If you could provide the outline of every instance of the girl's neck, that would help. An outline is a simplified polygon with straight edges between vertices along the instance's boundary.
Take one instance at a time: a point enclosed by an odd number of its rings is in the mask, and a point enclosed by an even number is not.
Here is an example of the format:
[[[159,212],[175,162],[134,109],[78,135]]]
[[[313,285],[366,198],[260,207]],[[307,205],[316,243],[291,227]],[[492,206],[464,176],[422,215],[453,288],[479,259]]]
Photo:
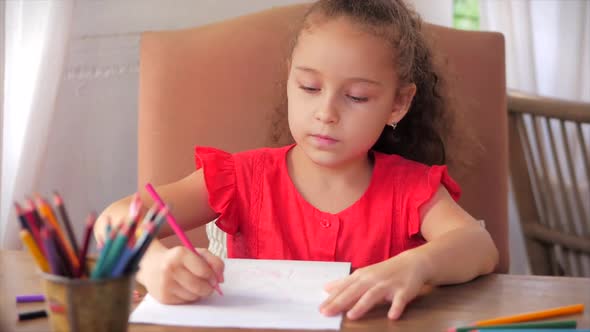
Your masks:
[[[297,145],[289,151],[287,158],[287,166],[291,175],[293,182],[300,183],[304,179],[304,183],[314,183],[326,188],[336,188],[342,186],[368,186],[372,175],[373,163],[367,156],[344,162],[341,164],[331,167],[318,164],[305,155],[304,151]]]

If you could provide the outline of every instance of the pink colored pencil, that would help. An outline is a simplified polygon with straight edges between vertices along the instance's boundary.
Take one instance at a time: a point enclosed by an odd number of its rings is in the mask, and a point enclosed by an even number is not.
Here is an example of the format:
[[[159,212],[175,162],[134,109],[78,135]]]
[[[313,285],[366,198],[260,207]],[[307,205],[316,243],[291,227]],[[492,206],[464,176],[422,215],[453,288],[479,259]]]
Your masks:
[[[179,238],[183,245],[197,255],[197,256],[202,257],[196,250],[178,224],[172,214],[169,211],[166,216],[166,220],[170,226]],[[161,198],[157,193],[154,188],[150,183],[146,183],[145,187],[148,192],[160,208],[164,208],[165,204]],[[223,295],[218,283],[214,288],[221,295]]]

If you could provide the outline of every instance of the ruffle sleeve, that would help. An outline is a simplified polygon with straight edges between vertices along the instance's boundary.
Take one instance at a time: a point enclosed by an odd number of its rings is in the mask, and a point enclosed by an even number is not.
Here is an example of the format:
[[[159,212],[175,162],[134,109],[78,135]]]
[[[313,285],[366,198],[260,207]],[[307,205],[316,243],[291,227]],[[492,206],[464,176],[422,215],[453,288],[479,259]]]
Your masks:
[[[435,165],[425,169],[426,173],[420,171],[420,175],[415,178],[415,183],[411,184],[413,188],[412,194],[408,203],[408,236],[412,237],[420,232],[421,218],[419,211],[422,205],[430,200],[438,190],[441,184],[445,187],[453,199],[457,201],[461,194],[460,186],[450,177],[446,166]]]
[[[239,228],[239,210],[235,198],[237,189],[236,186],[236,172],[235,161],[233,155],[224,151],[218,149],[207,147],[195,147],[195,164],[197,170],[202,168],[209,198],[209,205],[215,212],[219,214],[216,224],[220,229],[229,234],[235,234]]]

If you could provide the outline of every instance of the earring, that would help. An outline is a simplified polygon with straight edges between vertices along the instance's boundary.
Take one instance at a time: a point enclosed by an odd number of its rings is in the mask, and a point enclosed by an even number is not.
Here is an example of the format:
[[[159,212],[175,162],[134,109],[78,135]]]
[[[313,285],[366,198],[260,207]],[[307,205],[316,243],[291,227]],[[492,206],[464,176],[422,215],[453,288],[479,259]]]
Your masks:
[[[396,139],[395,134],[395,131],[397,124],[396,122],[391,122],[393,123],[387,124],[392,128],[391,132],[391,135],[392,139],[395,143]]]

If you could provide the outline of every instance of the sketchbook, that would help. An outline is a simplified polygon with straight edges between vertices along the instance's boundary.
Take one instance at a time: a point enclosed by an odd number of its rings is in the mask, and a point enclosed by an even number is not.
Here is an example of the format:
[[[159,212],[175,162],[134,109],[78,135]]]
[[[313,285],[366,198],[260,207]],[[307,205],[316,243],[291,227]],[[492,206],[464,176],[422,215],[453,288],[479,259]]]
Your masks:
[[[319,306],[329,295],[322,289],[326,283],[345,277],[350,271],[350,263],[305,261],[234,259],[225,259],[224,283],[220,285],[224,295],[220,296],[216,293],[207,298],[195,303],[180,305],[163,305],[148,294],[130,316],[130,323],[140,323],[183,326],[292,329],[339,329],[343,315],[327,317],[319,313]]]

